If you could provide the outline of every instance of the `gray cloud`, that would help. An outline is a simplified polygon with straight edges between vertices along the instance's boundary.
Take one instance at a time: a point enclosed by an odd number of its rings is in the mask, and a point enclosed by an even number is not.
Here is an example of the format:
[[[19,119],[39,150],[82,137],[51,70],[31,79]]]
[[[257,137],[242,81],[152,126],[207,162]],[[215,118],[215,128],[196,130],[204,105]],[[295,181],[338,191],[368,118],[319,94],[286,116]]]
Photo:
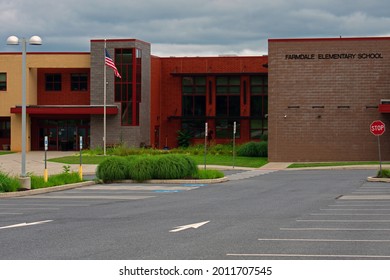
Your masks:
[[[1,34],[4,41],[9,35],[26,36],[38,34],[44,39],[44,45],[38,48],[42,51],[89,51],[90,38],[135,38],[152,43],[152,53],[163,56],[182,55],[193,56],[227,54],[251,55],[267,53],[267,38],[283,38],[357,36],[369,36],[388,35],[390,2],[383,0],[340,0],[275,0],[271,1],[259,0],[205,0],[191,1],[169,0],[164,1],[150,0],[137,1],[129,0],[104,1],[100,0],[64,0],[60,1],[38,0],[34,1],[22,0],[0,0],[0,16]],[[2,46],[0,50],[10,50],[11,46]]]

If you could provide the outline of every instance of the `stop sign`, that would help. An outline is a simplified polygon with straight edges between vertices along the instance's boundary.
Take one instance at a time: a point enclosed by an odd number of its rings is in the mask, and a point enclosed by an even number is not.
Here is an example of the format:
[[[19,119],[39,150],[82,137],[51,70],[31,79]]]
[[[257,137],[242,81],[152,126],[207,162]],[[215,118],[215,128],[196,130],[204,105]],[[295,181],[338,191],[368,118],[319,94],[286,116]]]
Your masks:
[[[370,129],[371,133],[375,135],[375,136],[379,136],[383,134],[385,131],[385,125],[382,121],[378,120],[371,122]]]

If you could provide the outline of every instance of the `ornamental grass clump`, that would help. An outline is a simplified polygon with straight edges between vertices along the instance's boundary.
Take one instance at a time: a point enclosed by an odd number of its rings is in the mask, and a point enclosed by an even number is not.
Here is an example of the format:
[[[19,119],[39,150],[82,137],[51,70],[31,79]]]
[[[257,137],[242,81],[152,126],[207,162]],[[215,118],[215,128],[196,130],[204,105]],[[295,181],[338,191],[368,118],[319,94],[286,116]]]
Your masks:
[[[128,179],[129,175],[129,171],[128,168],[129,164],[127,160],[125,158],[121,157],[111,156],[113,157],[109,157],[100,163],[97,168],[96,173],[97,178],[103,181],[104,182],[111,182],[119,180],[123,180]]]
[[[19,180],[16,178],[8,175],[0,171],[0,192],[14,192],[18,190],[21,186]]]
[[[184,155],[164,155],[166,156],[161,156],[157,158],[156,162],[155,175],[155,179],[176,179],[191,178],[195,174],[197,174],[198,170],[197,166],[193,160]]]
[[[130,160],[128,163],[130,174],[129,178],[130,178],[137,181],[144,181],[149,180],[154,178],[154,175],[155,171],[157,162],[154,157],[147,156],[143,156]]]

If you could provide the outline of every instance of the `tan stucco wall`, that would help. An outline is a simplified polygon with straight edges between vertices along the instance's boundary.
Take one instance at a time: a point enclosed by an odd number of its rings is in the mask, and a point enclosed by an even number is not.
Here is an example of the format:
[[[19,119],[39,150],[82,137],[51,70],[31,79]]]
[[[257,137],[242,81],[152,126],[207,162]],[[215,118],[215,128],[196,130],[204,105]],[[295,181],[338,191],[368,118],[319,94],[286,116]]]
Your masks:
[[[22,104],[22,57],[21,53],[0,53],[0,73],[7,73],[7,90],[0,93],[0,116],[7,117],[11,116],[11,151],[21,151],[21,115],[11,114],[10,110],[11,108]],[[26,60],[27,69],[26,74],[26,100],[27,105],[37,105],[37,68],[90,68],[90,53],[27,53]],[[27,150],[30,150],[31,141],[30,140],[30,118],[27,114]]]

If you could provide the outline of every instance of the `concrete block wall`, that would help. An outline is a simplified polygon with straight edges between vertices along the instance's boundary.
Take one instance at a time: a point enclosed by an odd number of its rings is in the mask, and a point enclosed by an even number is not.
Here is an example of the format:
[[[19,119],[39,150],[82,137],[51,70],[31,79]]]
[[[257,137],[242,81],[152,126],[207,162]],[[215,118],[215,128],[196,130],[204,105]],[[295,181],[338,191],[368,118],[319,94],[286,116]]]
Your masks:
[[[141,99],[139,117],[139,126],[121,126],[121,116],[120,103],[114,102],[114,75],[112,69],[107,67],[107,94],[106,105],[117,105],[120,112],[116,115],[107,115],[106,121],[107,127],[107,145],[124,143],[128,146],[133,147],[139,147],[142,143],[146,145],[150,145],[150,112],[151,96],[150,92],[151,88],[151,71],[150,44],[142,41],[131,39],[111,39],[106,41],[108,53],[114,59],[115,48],[137,48],[142,50],[142,72]],[[104,105],[104,40],[91,40],[91,105]],[[103,147],[103,115],[91,115],[91,147]]]
[[[269,40],[269,160],[279,162],[288,161],[347,161],[378,160],[377,138],[370,133],[369,128],[371,122],[377,119],[383,120],[389,128],[389,132],[381,136],[382,148],[382,158],[390,161],[390,115],[379,112],[378,107],[381,99],[390,99],[390,38],[336,38],[332,39],[293,39]]]

